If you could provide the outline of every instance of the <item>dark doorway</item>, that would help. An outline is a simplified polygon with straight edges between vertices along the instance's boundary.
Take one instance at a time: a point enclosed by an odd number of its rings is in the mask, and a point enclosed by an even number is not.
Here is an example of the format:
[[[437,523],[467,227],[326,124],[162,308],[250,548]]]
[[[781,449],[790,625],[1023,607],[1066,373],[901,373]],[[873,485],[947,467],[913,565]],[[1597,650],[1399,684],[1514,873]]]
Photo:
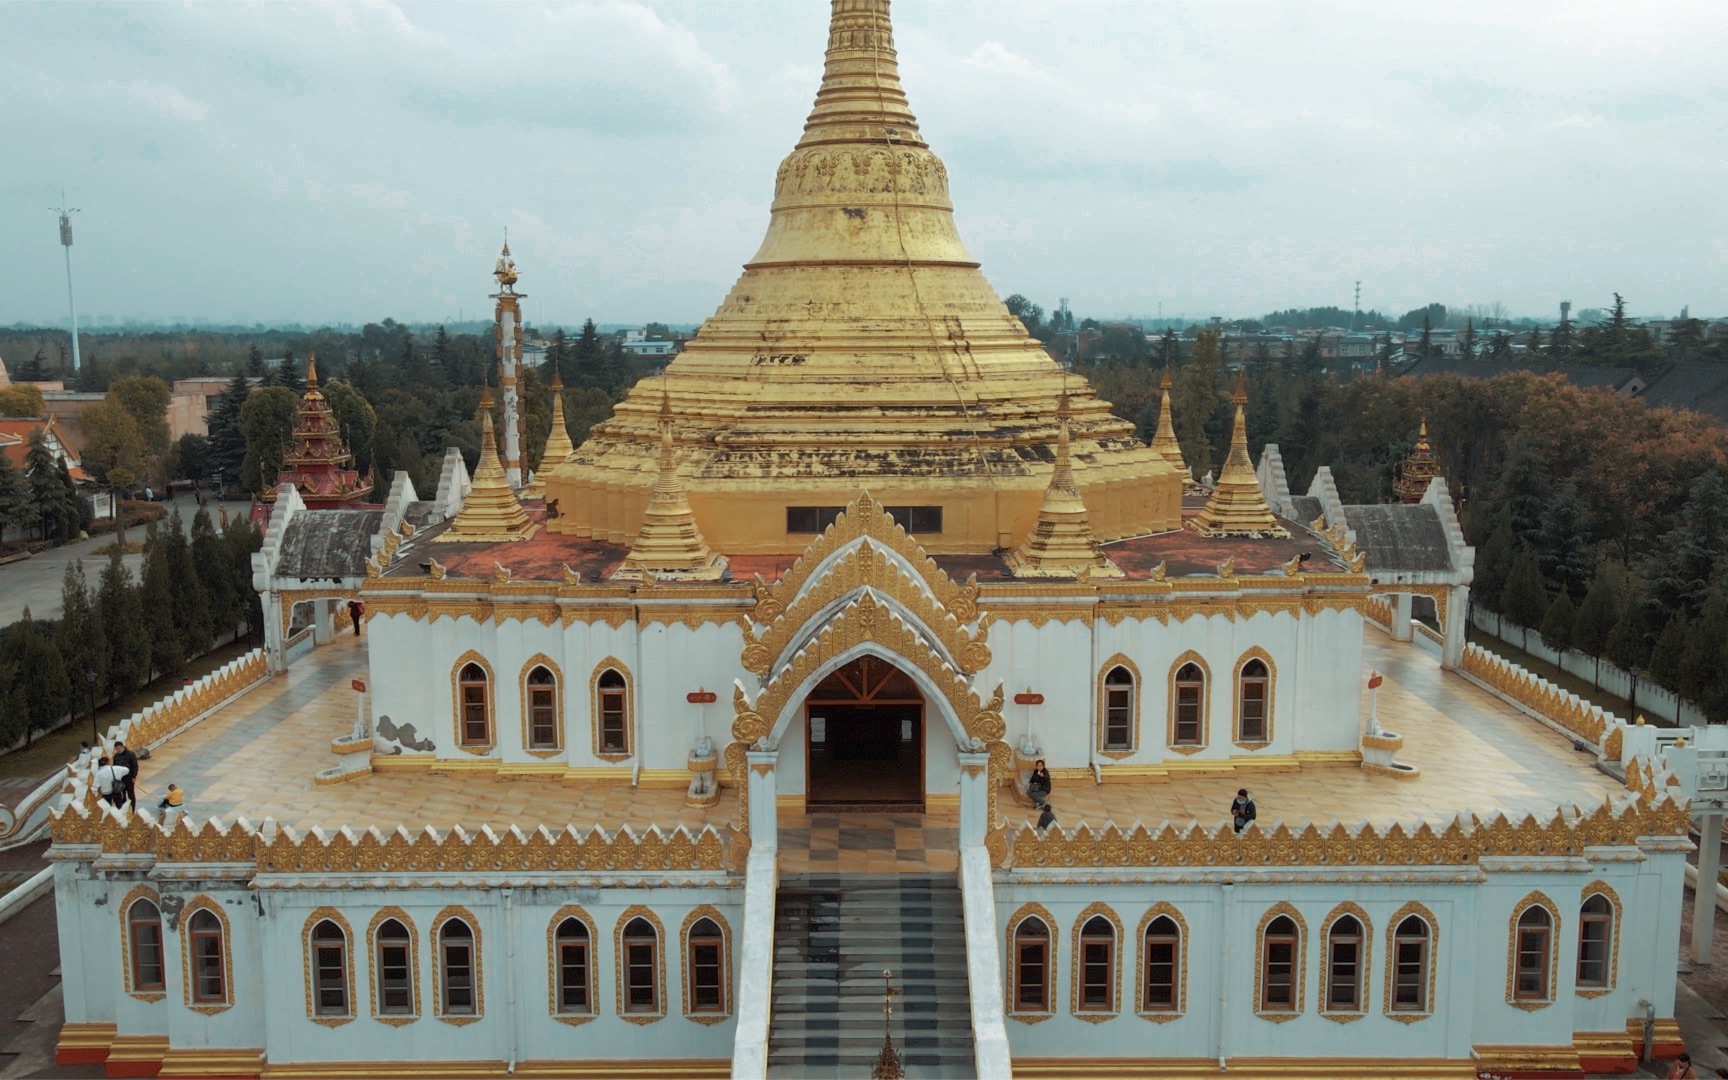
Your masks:
[[[806,698],[807,744],[807,809],[830,811],[847,809],[923,811],[923,698],[910,678],[891,664],[873,657],[863,657],[829,676]]]

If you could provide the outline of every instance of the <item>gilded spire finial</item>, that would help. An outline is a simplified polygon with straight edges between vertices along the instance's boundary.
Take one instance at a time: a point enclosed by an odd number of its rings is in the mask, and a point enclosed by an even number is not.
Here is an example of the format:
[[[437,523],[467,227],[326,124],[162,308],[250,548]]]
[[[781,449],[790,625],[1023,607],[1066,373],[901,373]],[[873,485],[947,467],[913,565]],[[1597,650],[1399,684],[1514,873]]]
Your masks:
[[[493,542],[523,540],[533,536],[540,526],[531,520],[511,488],[497,453],[492,418],[493,403],[489,383],[483,383],[477,414],[481,429],[481,451],[470,489],[450,527],[434,539],[438,542],[474,541]]]
[[[1158,425],[1149,448],[1181,474],[1185,488],[1193,485],[1192,474],[1184,458],[1179,440],[1174,430],[1171,408],[1171,390],[1173,383],[1171,370],[1167,364],[1160,383],[1161,397]]]
[[[1249,535],[1254,536],[1289,536],[1288,531],[1279,526],[1261,490],[1247,447],[1245,409],[1247,399],[1246,376],[1244,371],[1238,377],[1232,397],[1235,413],[1230,449],[1207,503],[1192,521],[1193,528],[1205,536]]]
[[[614,576],[619,578],[686,580],[717,580],[721,575],[725,562],[709,548],[698,527],[677,470],[669,394],[662,375],[659,420],[659,449],[656,480],[629,556]]]
[[[316,360],[315,353],[309,353],[306,379],[308,390],[317,390],[318,384],[316,369]]]
[[[1058,430],[1055,465],[1034,525],[1024,540],[1006,559],[1016,577],[1120,577],[1123,572],[1103,555],[1091,526],[1085,504],[1072,474],[1069,420],[1069,399],[1064,386],[1057,408]]]

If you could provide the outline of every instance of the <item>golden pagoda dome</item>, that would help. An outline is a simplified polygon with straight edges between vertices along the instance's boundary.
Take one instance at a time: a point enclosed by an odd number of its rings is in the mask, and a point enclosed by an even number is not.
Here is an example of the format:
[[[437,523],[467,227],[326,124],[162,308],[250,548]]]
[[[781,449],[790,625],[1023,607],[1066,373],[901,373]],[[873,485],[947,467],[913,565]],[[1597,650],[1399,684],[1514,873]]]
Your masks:
[[[792,509],[842,507],[866,489],[887,506],[939,507],[940,529],[920,529],[919,541],[933,552],[1013,548],[1031,531],[1053,470],[1063,372],[1003,304],[965,248],[956,229],[945,166],[923,140],[900,83],[887,0],[834,0],[823,78],[801,140],[779,167],[766,237],[725,300],[664,373],[688,501],[710,545],[729,554],[795,551],[810,539],[790,532]],[[546,490],[562,507],[550,530],[622,544],[634,539],[657,481],[659,387],[639,384],[573,455],[547,471]],[[1179,528],[1182,477],[1088,390],[1071,393],[1073,475],[1100,541]]]

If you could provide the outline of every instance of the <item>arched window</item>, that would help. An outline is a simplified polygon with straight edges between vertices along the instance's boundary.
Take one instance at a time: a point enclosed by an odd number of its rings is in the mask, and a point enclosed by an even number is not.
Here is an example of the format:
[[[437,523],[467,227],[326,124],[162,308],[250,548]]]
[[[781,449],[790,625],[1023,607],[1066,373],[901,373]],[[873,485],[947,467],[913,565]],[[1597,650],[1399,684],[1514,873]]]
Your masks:
[[[228,1000],[224,926],[213,911],[201,907],[188,919],[187,944],[190,963],[191,1002],[201,1005],[227,1004]]]
[[[491,726],[491,705],[487,672],[477,663],[469,662],[460,669],[458,677],[459,724],[459,741],[462,746],[490,746],[493,741]]]
[[[1425,1013],[1431,1011],[1429,996],[1432,933],[1428,922],[1419,916],[1411,914],[1397,924],[1394,931],[1392,956],[1393,974],[1389,1008],[1393,1013]]]
[[[1083,924],[1079,939],[1077,1012],[1115,1012],[1116,962],[1116,938],[1114,925],[1102,915],[1092,917]]]
[[[713,918],[704,916],[689,926],[686,937],[689,1000],[686,1012],[693,1014],[724,1014],[728,1012],[728,968],[724,930]]]
[[[1204,741],[1205,674],[1197,663],[1187,662],[1177,669],[1174,678],[1172,740],[1173,746],[1202,746]]]
[[[329,919],[323,919],[313,927],[310,936],[310,970],[313,981],[313,1011],[316,1016],[346,1016],[351,1014],[349,995],[349,964],[347,938],[341,927]]]
[[[1602,893],[1594,893],[1584,900],[1580,912],[1577,981],[1577,987],[1602,989],[1611,986],[1611,961],[1614,927],[1614,910],[1610,899]]]
[[[378,924],[374,934],[374,949],[376,1010],[379,1016],[416,1016],[413,936],[407,926],[399,919],[391,917]]]
[[[1553,919],[1546,908],[1536,903],[1524,910],[1517,920],[1514,938],[1515,943],[1513,997],[1514,1001],[1536,1002],[1549,1000],[1551,996],[1550,975],[1553,940]]]
[[[622,935],[622,949],[623,1011],[627,1014],[658,1014],[663,1012],[659,974],[659,935],[654,925],[644,918],[636,916],[625,925]]]
[[[601,756],[626,756],[630,754],[630,735],[628,685],[622,673],[614,668],[608,668],[598,674],[595,683],[596,753]]]
[[[594,1009],[592,986],[592,943],[589,928],[578,918],[568,917],[558,924],[555,934],[556,993],[555,1012],[566,1015],[590,1015]]]
[[[545,665],[538,665],[530,670],[525,680],[525,707],[527,711],[527,748],[531,750],[557,750],[560,744],[557,678]]]
[[[130,958],[130,990],[134,992],[161,992],[165,990],[165,969],[161,912],[151,899],[140,898],[127,907],[126,928]]]
[[[478,976],[477,951],[473,929],[462,918],[451,918],[442,925],[437,935],[440,1014],[446,1016],[478,1016]]]
[[[1261,659],[1255,657],[1241,667],[1238,682],[1238,723],[1237,742],[1258,743],[1268,741],[1270,706],[1270,675],[1268,665]]]
[[[1345,914],[1333,921],[1327,932],[1327,965],[1325,995],[1325,1009],[1332,1012],[1362,1012],[1363,956],[1366,930],[1355,916]]]
[[[1134,749],[1135,683],[1134,676],[1126,667],[1119,665],[1108,670],[1104,680],[1103,707],[1103,750],[1130,751]]]
[[[1301,937],[1295,922],[1288,915],[1279,915],[1266,925],[1263,936],[1261,966],[1261,985],[1259,1011],[1266,1013],[1294,1013],[1298,1011],[1298,992],[1301,976]]]
[[[1049,926],[1040,918],[1033,916],[1022,919],[1013,931],[1013,996],[1012,1009],[1017,1012],[1042,1013],[1051,1011],[1052,938]]]
[[[1147,924],[1144,937],[1145,959],[1145,980],[1142,993],[1141,1010],[1145,1012],[1175,1012],[1181,1009],[1180,991],[1182,974],[1181,968],[1182,956],[1180,929],[1172,918],[1162,914]]]

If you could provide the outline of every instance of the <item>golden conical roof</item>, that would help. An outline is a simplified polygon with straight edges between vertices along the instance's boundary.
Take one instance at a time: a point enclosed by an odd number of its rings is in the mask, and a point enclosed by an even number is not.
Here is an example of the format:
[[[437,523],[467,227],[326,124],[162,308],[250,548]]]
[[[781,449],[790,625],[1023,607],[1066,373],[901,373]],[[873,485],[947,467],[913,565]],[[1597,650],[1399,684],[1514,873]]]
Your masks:
[[[1076,577],[1082,575],[1120,577],[1123,572],[1103,555],[1089,521],[1086,506],[1075,484],[1071,466],[1067,400],[1063,399],[1058,409],[1059,429],[1056,462],[1033,527],[1024,540],[1006,559],[1015,577]]]
[[[491,413],[493,403],[489,387],[484,387],[479,407],[479,418],[481,425],[481,451],[470,489],[450,527],[434,539],[439,542],[495,542],[523,540],[533,536],[540,526],[532,522],[509,486],[496,450]]]
[[[1170,370],[1167,366],[1160,381],[1161,401],[1158,425],[1150,448],[1183,474],[1185,484],[1191,482],[1191,473],[1184,459],[1179,441],[1174,429],[1170,403],[1172,378]]]
[[[615,576],[620,578],[641,577],[646,572],[657,578],[681,580],[717,580],[724,566],[710,549],[698,528],[677,469],[673,445],[673,424],[668,401],[663,397],[660,425],[660,444],[656,484],[629,555]]]
[[[778,169],[766,236],[728,296],[664,372],[689,496],[713,544],[727,553],[796,551],[809,540],[786,533],[783,506],[845,506],[864,488],[895,505],[938,505],[944,509],[944,531],[919,538],[933,551],[982,551],[1016,544],[1032,526],[1049,474],[1062,372],[996,295],[956,231],[945,166],[926,145],[901,86],[886,0],[834,0],[823,77],[801,139]],[[567,462],[547,475],[547,493],[562,503],[556,530],[618,542],[634,533],[655,479],[657,388],[639,384]],[[1177,528],[1180,518],[1178,477],[1103,402],[1084,389],[1073,396],[1073,466],[1080,491],[1097,494],[1094,527],[1109,538]]]
[[[1279,525],[1265,500],[1248,453],[1245,422],[1246,385],[1244,376],[1239,376],[1233,399],[1236,407],[1231,445],[1225,462],[1208,501],[1192,522],[1196,531],[1208,536],[1248,535],[1257,536],[1288,536],[1288,532]]]
[[[563,412],[563,386],[560,374],[555,370],[549,389],[552,400],[552,411],[551,426],[540,460],[531,482],[522,489],[523,496],[533,498],[543,497],[545,492],[545,478],[547,471],[564,461],[574,450],[568,431]]]

